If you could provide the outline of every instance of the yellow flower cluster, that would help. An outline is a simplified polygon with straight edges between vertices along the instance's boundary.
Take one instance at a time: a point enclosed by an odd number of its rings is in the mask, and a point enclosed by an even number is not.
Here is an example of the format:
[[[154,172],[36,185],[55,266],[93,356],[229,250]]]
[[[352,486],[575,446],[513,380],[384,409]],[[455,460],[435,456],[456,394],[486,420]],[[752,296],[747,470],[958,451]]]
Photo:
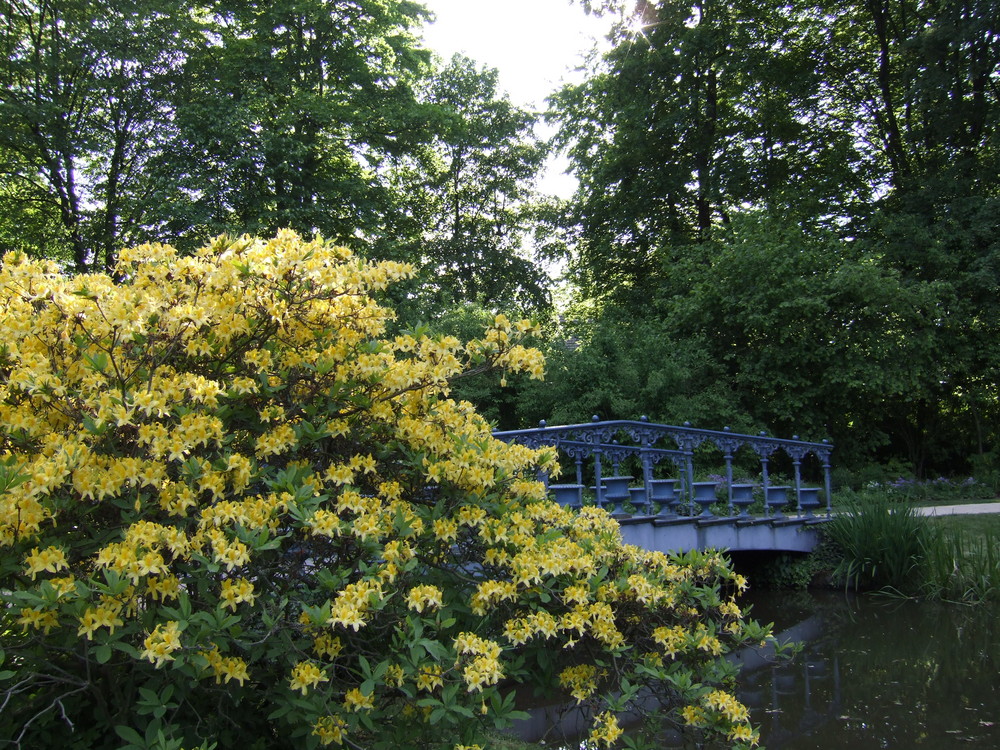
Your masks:
[[[755,729],[747,723],[734,725],[727,733],[727,737],[731,740],[748,744],[756,747],[759,743],[760,735],[759,731]]]
[[[21,625],[25,631],[30,627],[41,630],[47,635],[51,630],[59,625],[58,615],[55,611],[38,607],[26,607],[20,609],[20,616],[16,622]]]
[[[323,682],[329,681],[326,671],[321,669],[311,662],[300,661],[294,666],[292,672],[292,676],[290,680],[290,686],[292,690],[299,690],[302,695],[306,695],[310,689]]]
[[[383,595],[381,582],[364,579],[355,583],[349,584],[340,591],[331,606],[331,614],[328,620],[328,624],[349,627],[356,631],[367,624],[367,615],[371,608],[374,599],[380,599]]]
[[[180,581],[175,575],[169,575],[162,578],[151,576],[146,579],[146,583],[147,591],[154,600],[164,601],[177,599],[180,593]]]
[[[120,616],[122,607],[120,603],[110,602],[94,607],[88,607],[79,619],[80,625],[78,629],[78,635],[86,636],[87,640],[92,640],[94,633],[98,628],[107,627],[110,633],[114,633],[116,627],[121,627],[124,623]]]
[[[749,713],[746,707],[730,694],[721,690],[712,690],[704,696],[703,700],[706,706],[722,714],[728,721],[736,723],[741,722],[745,722],[749,720]]]
[[[384,677],[386,685],[390,687],[402,687],[405,682],[405,673],[402,667],[397,664],[392,664],[387,667]]]
[[[431,665],[422,665],[416,679],[416,684],[419,690],[430,692],[437,688],[443,686],[443,681],[442,677],[443,671],[440,665],[433,664]]]
[[[700,650],[711,654],[718,657],[722,652],[722,645],[719,639],[708,630],[704,623],[699,623],[695,631],[692,636],[696,646]]]
[[[66,559],[64,550],[54,546],[50,546],[42,550],[36,547],[25,559],[26,568],[25,572],[34,580],[37,573],[45,571],[53,573],[68,567],[68,563]]]
[[[347,723],[340,717],[330,715],[321,717],[314,723],[312,734],[318,737],[321,744],[325,746],[331,744],[342,745],[346,734]]]
[[[235,580],[229,579],[223,581],[220,599],[223,606],[234,611],[239,603],[244,602],[252,605],[255,600],[254,587],[252,583],[245,578],[240,578]]]
[[[681,712],[683,719],[688,726],[699,727],[703,727],[707,725],[707,717],[705,711],[702,707],[694,705],[685,705]]]
[[[604,712],[595,717],[594,725],[589,734],[589,741],[597,745],[603,745],[609,748],[614,745],[617,740],[623,733],[614,714],[610,712]]]
[[[374,693],[365,693],[359,688],[352,688],[346,692],[344,700],[344,705],[346,709],[356,712],[364,710],[371,710],[374,706]]]
[[[733,696],[725,691],[716,689],[708,692],[701,698],[701,706],[687,706],[682,713],[687,724],[694,726],[707,726],[713,718],[722,721],[726,729],[728,739],[755,746],[759,743],[759,732],[751,727],[748,709]]]
[[[178,621],[169,621],[157,625],[145,640],[142,656],[159,667],[168,661],[174,660],[174,652],[181,648],[180,635],[181,630]]]
[[[546,611],[532,612],[522,617],[510,618],[505,624],[504,635],[514,645],[520,645],[537,636],[548,638],[564,632],[568,636],[567,645],[572,645],[576,640],[573,635],[581,636],[588,633],[608,648],[613,650],[623,645],[625,639],[615,622],[614,610],[605,601],[583,605],[579,604],[558,618]]]
[[[501,647],[496,642],[481,638],[472,633],[463,632],[455,639],[454,648],[459,657],[456,662],[456,666],[466,661],[462,674],[468,692],[477,692],[482,691],[484,685],[496,685],[503,676],[503,672],[499,659],[501,652]],[[465,660],[463,656],[471,656],[471,659]]]
[[[688,640],[688,635],[685,629],[679,625],[669,627],[665,626],[656,627],[653,632],[653,637],[656,642],[662,646],[666,655],[672,658],[676,657],[678,653],[682,653],[686,648]]]
[[[344,647],[343,643],[339,637],[324,632],[315,637],[313,643],[313,651],[319,657],[325,657],[331,660],[341,653]]]
[[[210,651],[203,651],[198,653],[207,661],[209,667],[214,675],[217,684],[223,681],[227,683],[234,680],[242,686],[244,682],[249,679],[247,663],[240,657],[223,657],[216,646]]]
[[[565,689],[569,690],[571,694],[579,703],[589,698],[597,689],[596,679],[597,675],[597,667],[587,664],[579,664],[564,669],[559,675],[559,683]]]
[[[427,608],[438,608],[442,606],[443,602],[443,592],[435,586],[431,585],[419,585],[410,589],[407,595],[407,606],[412,610],[418,612],[422,612]]]

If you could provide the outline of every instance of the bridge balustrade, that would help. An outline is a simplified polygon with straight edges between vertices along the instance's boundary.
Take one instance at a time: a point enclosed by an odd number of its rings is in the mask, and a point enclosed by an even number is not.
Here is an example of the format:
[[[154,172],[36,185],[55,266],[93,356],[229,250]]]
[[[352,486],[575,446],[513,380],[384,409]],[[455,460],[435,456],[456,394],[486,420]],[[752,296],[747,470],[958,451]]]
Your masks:
[[[578,507],[582,502],[586,461],[592,462],[595,496],[598,505],[620,510],[622,502],[631,502],[638,510],[659,503],[659,515],[672,515],[676,504],[687,505],[689,515],[708,514],[708,508],[715,504],[715,483],[695,482],[695,450],[703,444],[712,444],[722,452],[726,474],[727,507],[730,515],[746,516],[752,498],[747,485],[733,484],[733,460],[739,450],[749,448],[760,460],[765,516],[780,516],[782,507],[794,500],[796,513],[809,515],[820,505],[819,490],[825,490],[826,516],[830,516],[830,457],[834,447],[829,441],[816,442],[772,437],[762,432],[757,435],[736,433],[727,428],[716,430],[694,428],[688,422],[681,426],[653,423],[646,419],[601,421],[596,417],[589,423],[549,426],[543,420],[538,428],[494,432],[496,438],[534,448],[552,446],[574,460],[577,484],[551,485],[558,501]],[[780,451],[792,461],[794,481],[792,486],[771,485],[769,461]],[[823,474],[823,488],[803,487],[802,462],[810,453],[820,462]],[[619,465],[632,455],[638,457],[642,475],[640,488],[630,487],[619,475]],[[654,467],[664,461],[673,463],[677,476],[672,480],[654,478]],[[664,481],[673,481],[678,485],[672,499]],[[612,474],[604,475],[610,461]],[[672,443],[676,448],[663,447]]]

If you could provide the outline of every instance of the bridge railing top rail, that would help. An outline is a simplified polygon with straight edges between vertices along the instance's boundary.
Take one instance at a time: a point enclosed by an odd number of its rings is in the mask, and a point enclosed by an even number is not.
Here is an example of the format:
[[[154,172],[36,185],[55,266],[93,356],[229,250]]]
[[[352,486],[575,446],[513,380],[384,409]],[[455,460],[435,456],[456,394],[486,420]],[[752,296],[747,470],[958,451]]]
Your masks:
[[[702,443],[710,442],[729,455],[746,444],[763,459],[780,449],[798,460],[811,452],[826,465],[834,448],[829,441],[816,442],[800,440],[797,436],[790,438],[778,438],[763,434],[753,435],[734,432],[728,429],[712,430],[692,427],[688,424],[680,426],[655,423],[642,420],[611,420],[567,425],[549,426],[542,422],[538,428],[494,432],[494,436],[502,440],[538,447],[569,442],[593,445],[594,449],[613,444],[614,437],[623,433],[639,445],[650,447],[663,438],[671,438],[681,451],[692,451]]]

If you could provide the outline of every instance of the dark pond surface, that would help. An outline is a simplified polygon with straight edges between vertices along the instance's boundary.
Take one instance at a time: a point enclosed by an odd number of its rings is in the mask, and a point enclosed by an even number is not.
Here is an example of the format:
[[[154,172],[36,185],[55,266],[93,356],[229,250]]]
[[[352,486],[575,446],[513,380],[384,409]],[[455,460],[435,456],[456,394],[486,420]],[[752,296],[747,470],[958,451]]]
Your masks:
[[[775,622],[775,629],[804,644],[803,651],[790,663],[773,665],[749,655],[741,679],[740,697],[750,709],[753,721],[761,730],[761,744],[772,750],[868,749],[925,747],[940,750],[1000,747],[1000,608],[993,606],[967,606],[849,596],[842,593],[758,593],[744,602],[753,604],[752,616],[761,622]]]

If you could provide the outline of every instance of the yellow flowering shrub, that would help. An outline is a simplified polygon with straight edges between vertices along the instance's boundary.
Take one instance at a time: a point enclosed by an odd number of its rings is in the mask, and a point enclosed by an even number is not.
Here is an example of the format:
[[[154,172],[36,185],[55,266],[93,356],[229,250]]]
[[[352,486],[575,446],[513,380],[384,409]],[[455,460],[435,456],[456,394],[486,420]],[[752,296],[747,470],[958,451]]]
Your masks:
[[[450,383],[465,372],[495,368],[542,377],[542,358],[522,344],[532,325],[499,316],[481,338],[470,342],[399,329],[376,295],[413,271],[404,264],[367,262],[340,248],[285,232],[272,239],[218,239],[188,258],[161,244],[124,251],[113,275],[67,276],[54,264],[8,254],[0,267],[0,694],[0,734],[26,746],[107,747],[289,747],[441,748],[482,746],[485,733],[510,724],[518,686],[574,697],[591,716],[590,742],[611,747],[622,733],[616,715],[657,695],[669,720],[739,743],[756,741],[746,712],[723,688],[732,671],[720,657],[738,643],[767,637],[724,592],[744,585],[718,554],[667,557],[623,546],[615,521],[597,509],[573,513],[548,501],[536,472],[556,470],[553,453],[500,443],[470,405],[449,399]]]

